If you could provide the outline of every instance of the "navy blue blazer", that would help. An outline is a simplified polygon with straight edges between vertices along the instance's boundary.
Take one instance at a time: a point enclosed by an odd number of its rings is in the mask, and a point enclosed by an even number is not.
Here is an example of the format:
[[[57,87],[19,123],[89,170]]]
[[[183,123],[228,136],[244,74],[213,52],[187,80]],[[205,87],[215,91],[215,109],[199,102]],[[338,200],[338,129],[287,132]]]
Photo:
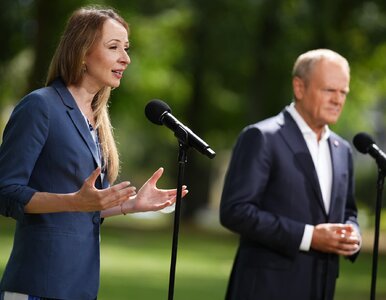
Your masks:
[[[328,140],[332,159],[333,181],[331,196],[330,213],[325,210],[315,167],[303,136],[297,125],[286,109],[279,115],[249,126],[243,130],[235,146],[226,177],[220,207],[220,220],[224,226],[240,235],[240,242],[228,288],[227,299],[238,300],[268,299],[273,300],[303,300],[332,299],[336,279],[338,275],[338,255],[330,255],[315,251],[304,252],[299,249],[306,224],[316,225],[322,223],[351,223],[357,225],[357,210],[354,199],[353,165],[351,149],[348,143],[333,132]]]
[[[84,181],[98,165],[98,155],[96,146],[83,116],[74,99],[62,81],[58,78],[52,85],[35,91],[24,97],[14,110],[4,131],[2,144],[0,148],[0,214],[17,220],[12,252],[0,284],[0,290],[10,291],[50,298],[72,300],[88,300],[96,298],[99,286],[100,258],[100,211],[89,212],[34,214],[24,214],[24,208],[35,192],[64,193],[73,193],[80,189]],[[102,183],[99,177],[96,184],[97,188],[108,187],[106,179]]]

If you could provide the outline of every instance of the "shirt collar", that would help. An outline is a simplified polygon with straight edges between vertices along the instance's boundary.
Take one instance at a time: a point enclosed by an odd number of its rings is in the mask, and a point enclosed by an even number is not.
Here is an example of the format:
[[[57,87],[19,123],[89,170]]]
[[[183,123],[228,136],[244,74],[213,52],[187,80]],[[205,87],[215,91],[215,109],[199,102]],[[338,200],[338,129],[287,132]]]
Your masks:
[[[295,105],[293,101],[287,108],[287,110],[290,114],[296,123],[303,135],[303,136],[308,135],[314,135],[316,138],[316,134],[309,126],[298,112],[295,107]],[[328,139],[330,135],[330,130],[328,126],[329,125],[325,125],[321,137],[321,141],[324,141]]]

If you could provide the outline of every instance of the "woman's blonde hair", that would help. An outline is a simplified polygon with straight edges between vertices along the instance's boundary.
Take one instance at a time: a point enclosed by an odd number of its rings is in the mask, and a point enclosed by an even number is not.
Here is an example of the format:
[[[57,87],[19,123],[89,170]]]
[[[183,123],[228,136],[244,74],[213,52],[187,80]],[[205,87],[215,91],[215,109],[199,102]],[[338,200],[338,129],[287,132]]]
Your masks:
[[[96,42],[101,38],[103,25],[106,20],[113,19],[122,24],[129,34],[129,27],[125,20],[120,16],[112,8],[103,8],[95,6],[81,8],[75,11],[70,17],[55,53],[52,59],[47,76],[46,85],[50,84],[59,76],[67,86],[79,83],[84,73],[84,60],[86,55]],[[111,89],[110,87],[104,87],[95,95],[91,105],[93,110],[104,162],[104,166],[107,170],[108,183],[112,184],[117,178],[119,171],[119,157],[108,112],[108,105]]]

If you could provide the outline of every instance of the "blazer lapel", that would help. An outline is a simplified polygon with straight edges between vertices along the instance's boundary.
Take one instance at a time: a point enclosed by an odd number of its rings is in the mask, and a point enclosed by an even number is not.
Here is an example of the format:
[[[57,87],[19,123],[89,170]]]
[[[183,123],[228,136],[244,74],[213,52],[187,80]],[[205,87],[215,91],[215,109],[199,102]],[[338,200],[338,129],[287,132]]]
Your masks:
[[[336,201],[336,197],[339,193],[338,194],[339,185],[335,183],[338,181],[336,179],[342,174],[339,151],[340,145],[339,141],[338,141],[332,134],[328,140],[331,155],[332,169],[332,175],[334,180],[333,180],[331,192],[331,196],[330,211],[334,211],[334,206]]]
[[[282,113],[282,117],[279,123],[282,127],[281,134],[283,138],[286,142],[293,153],[296,161],[298,165],[303,171],[310,183],[315,193],[318,202],[325,215],[327,216],[317,175],[315,167],[310,153],[308,149],[307,145],[301,132],[296,123],[290,115],[285,109]]]
[[[99,167],[101,167],[101,163],[98,155],[98,151],[95,143],[92,137],[89,129],[82,114],[76,110],[72,110],[68,110],[67,112],[69,115],[73,123],[84,140],[93,156],[94,160]]]
[[[71,94],[65,86],[62,81],[58,79],[53,82],[52,86],[56,89],[62,100],[64,104],[68,108],[67,112],[77,130],[91,152],[95,162],[101,168],[101,163],[98,155],[98,151],[95,143],[91,135],[88,127],[83,116]]]

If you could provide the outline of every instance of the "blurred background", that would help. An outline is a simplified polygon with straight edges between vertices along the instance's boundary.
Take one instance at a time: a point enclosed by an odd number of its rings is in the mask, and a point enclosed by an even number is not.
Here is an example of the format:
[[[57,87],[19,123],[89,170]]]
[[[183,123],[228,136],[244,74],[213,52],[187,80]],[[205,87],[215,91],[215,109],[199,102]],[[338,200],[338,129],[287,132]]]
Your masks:
[[[317,1],[295,0],[122,0],[96,1],[74,0],[1,0],[0,11],[1,44],[0,51],[0,131],[2,131],[14,106],[27,92],[44,85],[47,68],[67,19],[73,10],[83,5],[96,4],[114,7],[130,24],[130,55],[132,62],[127,70],[119,88],[112,92],[110,111],[122,162],[120,180],[128,179],[139,188],[160,165],[166,168],[158,187],[167,188],[176,187],[178,144],[171,131],[151,123],[144,117],[144,108],[151,99],[160,99],[168,103],[175,115],[208,143],[217,153],[216,159],[210,160],[193,150],[189,151],[184,180],[190,191],[182,206],[180,244],[176,275],[176,299],[223,299],[227,281],[237,243],[237,237],[221,228],[218,221],[218,209],[223,181],[233,144],[242,128],[249,124],[280,112],[292,100],[291,81],[292,65],[299,54],[314,48],[330,48],[345,56],[351,64],[351,90],[339,123],[331,127],[350,142],[356,133],[364,131],[372,135],[379,146],[386,149],[386,2],[382,0],[329,0]],[[102,251],[102,283],[100,299],[166,299],[167,290],[173,214],[145,213],[108,220],[103,224]],[[357,199],[360,210],[359,218],[364,236],[364,251],[355,265],[343,263],[341,278],[338,282],[337,299],[349,296],[353,299],[366,299],[370,291],[371,263],[377,171],[374,159],[354,151]],[[13,222],[0,216],[0,274],[8,257],[12,242]],[[378,291],[378,299],[386,299],[385,245],[386,216],[382,212]]]

